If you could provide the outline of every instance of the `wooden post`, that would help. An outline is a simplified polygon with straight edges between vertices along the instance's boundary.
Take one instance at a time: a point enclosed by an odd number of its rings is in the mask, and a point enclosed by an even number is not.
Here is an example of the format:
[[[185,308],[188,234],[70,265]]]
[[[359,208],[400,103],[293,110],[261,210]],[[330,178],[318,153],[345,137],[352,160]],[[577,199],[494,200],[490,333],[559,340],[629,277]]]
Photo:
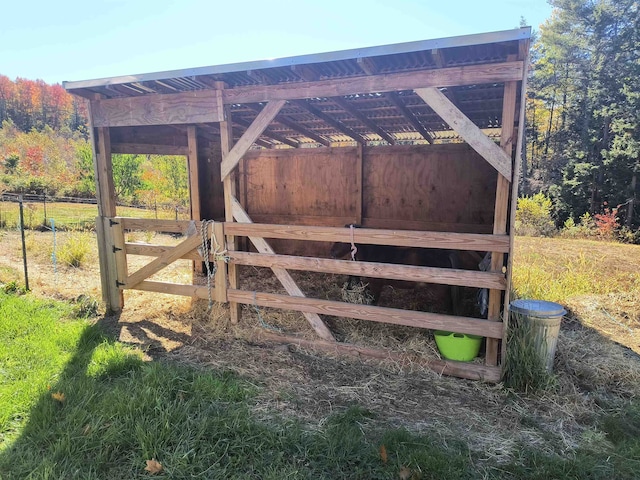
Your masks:
[[[88,105],[89,117],[89,131],[94,161],[94,168],[96,183],[96,193],[99,215],[96,220],[96,228],[102,291],[102,297],[108,313],[120,312],[124,305],[123,297],[118,292],[115,264],[111,265],[115,260],[109,249],[107,236],[109,232],[105,229],[106,218],[116,217],[116,199],[113,179],[110,134],[108,127],[94,128],[94,120],[93,115],[95,102],[101,97],[97,95]]]
[[[201,215],[201,206],[199,188],[198,152],[196,125],[189,125],[187,128],[187,136],[188,152],[187,156],[189,184],[190,210],[190,216],[191,220],[199,221],[202,220]],[[193,276],[202,274],[203,270],[203,263],[198,261],[192,261]]]
[[[356,224],[362,225],[363,217],[363,146],[360,142],[357,145],[356,172],[356,185],[357,189],[356,206]]]
[[[106,252],[106,263],[108,284],[107,285],[107,295],[108,305],[111,305],[111,311],[116,312],[121,310],[124,304],[123,293],[121,287],[126,276],[126,271],[123,276],[119,275],[116,257],[117,252],[113,229],[115,220],[110,217],[102,217],[103,225],[103,233]],[[124,241],[121,246],[124,247]]]
[[[515,117],[517,82],[506,82],[504,89],[501,136],[500,146],[508,155],[511,160],[513,155],[515,125]],[[495,205],[493,234],[507,234],[507,225],[510,188],[510,182],[502,175],[498,175]],[[501,321],[502,290],[489,290],[488,319],[492,321]],[[495,339],[487,339],[487,343],[485,361],[487,365],[492,366],[497,365],[499,341]],[[492,252],[491,271],[502,271],[504,267],[505,253]],[[517,183],[517,178],[512,178],[513,183]],[[509,256],[513,255],[510,250]],[[502,320],[506,322],[507,318]]]
[[[220,122],[221,146],[222,156],[223,162],[233,147],[233,136],[230,105],[225,105],[223,111],[224,121]],[[236,178],[235,168],[225,177],[223,177],[223,182],[225,209],[225,222],[234,222],[233,217],[232,198],[236,198]],[[229,287],[232,289],[238,289],[239,282],[236,265],[230,264],[227,267]],[[236,324],[241,320],[241,305],[234,302],[229,303],[231,323]],[[238,243],[236,237],[232,236],[226,236],[226,247],[228,251],[233,251],[238,249]],[[218,88],[224,87],[219,83]]]

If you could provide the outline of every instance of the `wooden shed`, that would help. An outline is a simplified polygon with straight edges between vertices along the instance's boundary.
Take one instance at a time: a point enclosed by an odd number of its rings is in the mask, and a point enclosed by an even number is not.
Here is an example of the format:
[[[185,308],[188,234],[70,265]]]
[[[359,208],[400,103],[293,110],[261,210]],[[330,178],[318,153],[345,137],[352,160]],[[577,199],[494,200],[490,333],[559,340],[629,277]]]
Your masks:
[[[338,345],[322,314],[476,335],[487,338],[484,364],[434,360],[430,366],[443,373],[492,381],[500,380],[506,331],[502,316],[508,303],[519,158],[522,142],[530,28],[511,30],[280,59],[65,83],[67,91],[88,99],[99,209],[97,224],[103,297],[110,311],[123,309],[123,288],[207,298],[229,303],[232,322],[240,321],[240,304],[302,311],[317,336],[317,344],[344,350],[358,346]],[[488,289],[488,314],[472,317],[350,303],[306,297],[287,270],[300,270]],[[192,222],[117,217],[111,158],[113,153],[185,155],[188,163]],[[478,259],[491,256],[487,270],[330,259],[327,254],[333,242],[472,252]],[[196,274],[206,266],[203,255],[216,267],[213,287],[171,284],[147,280],[150,276],[180,258],[193,259]],[[188,235],[175,247],[125,243],[125,230],[149,230],[184,233],[203,226],[211,243],[203,254],[201,234]],[[238,265],[269,267],[289,295],[239,289]],[[127,255],[148,255],[156,258],[137,272],[128,272]],[[217,243],[226,248],[227,256],[216,254]]]

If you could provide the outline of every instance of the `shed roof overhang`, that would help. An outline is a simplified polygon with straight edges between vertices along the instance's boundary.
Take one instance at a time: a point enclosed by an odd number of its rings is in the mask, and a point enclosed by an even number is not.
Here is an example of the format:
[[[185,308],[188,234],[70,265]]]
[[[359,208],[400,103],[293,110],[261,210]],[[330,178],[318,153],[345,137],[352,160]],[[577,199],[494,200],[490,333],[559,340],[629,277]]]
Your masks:
[[[523,80],[531,28],[519,29],[277,59],[63,83],[64,87],[73,94],[96,100],[93,123],[97,126],[143,127],[150,125],[200,124],[202,133],[215,135],[224,105],[230,105],[235,136],[240,137],[270,100],[288,100],[258,140],[261,146],[315,146],[357,141],[363,143],[429,143],[456,140],[457,135],[414,90],[427,87],[440,87],[448,99],[476,125],[490,135],[500,133],[505,82]],[[134,111],[145,111],[144,118],[132,119]],[[179,104],[182,117],[170,108],[171,104]]]

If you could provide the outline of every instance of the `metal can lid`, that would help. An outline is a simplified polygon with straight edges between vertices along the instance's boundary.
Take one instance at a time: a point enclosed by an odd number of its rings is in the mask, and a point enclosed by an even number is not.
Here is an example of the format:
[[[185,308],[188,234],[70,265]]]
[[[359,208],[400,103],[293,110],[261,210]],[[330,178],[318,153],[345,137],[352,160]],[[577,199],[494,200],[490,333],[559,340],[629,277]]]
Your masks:
[[[510,303],[510,311],[515,313],[543,318],[560,317],[564,316],[567,312],[562,305],[552,302],[540,300],[526,299],[518,299]]]

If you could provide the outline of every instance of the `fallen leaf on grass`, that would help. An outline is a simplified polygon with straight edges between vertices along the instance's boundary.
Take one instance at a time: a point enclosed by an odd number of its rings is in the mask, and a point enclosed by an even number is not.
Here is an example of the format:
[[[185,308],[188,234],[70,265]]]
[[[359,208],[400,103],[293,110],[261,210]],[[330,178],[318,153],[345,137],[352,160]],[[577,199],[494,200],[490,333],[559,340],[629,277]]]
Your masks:
[[[387,450],[386,449],[385,445],[381,445],[379,449],[380,455],[380,457],[383,463],[386,464],[388,460]]]
[[[153,474],[161,473],[163,471],[163,467],[162,464],[154,459],[150,459],[152,460],[146,460],[146,465],[145,470]]]
[[[61,403],[63,403],[65,400],[65,394],[61,392],[57,391],[59,392],[52,393],[51,396],[53,399]]]
[[[88,424],[87,423],[83,429],[83,434],[84,436],[88,435],[91,431],[91,426]]]
[[[407,480],[411,479],[412,473],[411,469],[408,468],[403,466],[400,470],[399,473],[399,479],[402,480]]]

